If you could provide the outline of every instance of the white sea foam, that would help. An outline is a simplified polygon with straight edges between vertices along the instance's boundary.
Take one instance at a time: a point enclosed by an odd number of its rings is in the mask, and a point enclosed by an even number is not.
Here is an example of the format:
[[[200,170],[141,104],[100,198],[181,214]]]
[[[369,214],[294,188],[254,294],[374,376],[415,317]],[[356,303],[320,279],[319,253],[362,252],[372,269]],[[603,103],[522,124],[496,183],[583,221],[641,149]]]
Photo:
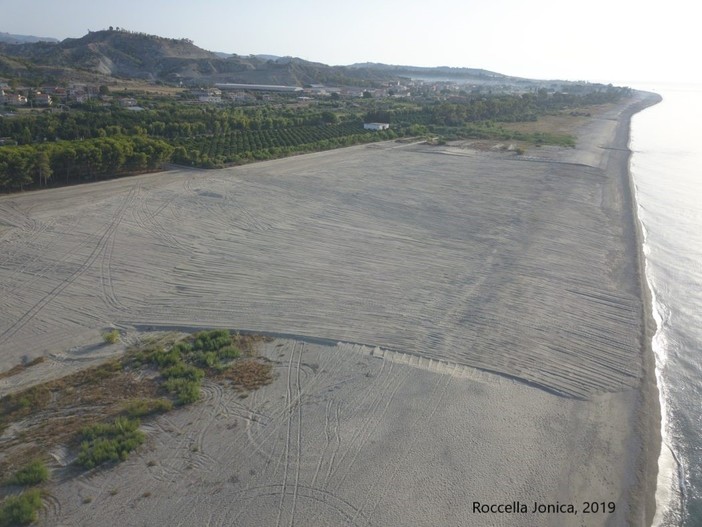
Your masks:
[[[702,344],[701,320],[702,294],[699,285],[702,281],[702,207],[700,201],[702,186],[699,176],[702,165],[702,151],[696,131],[702,112],[702,86],[668,86],[653,90],[662,93],[664,102],[635,116],[632,127],[632,170],[639,216],[642,226],[646,277],[652,297],[652,314],[657,326],[652,342],[656,363],[656,377],[660,395],[662,447],[658,463],[659,468],[654,527],[698,526],[702,520],[695,511],[702,499],[702,471],[693,461],[694,452],[699,446],[698,428],[702,418],[698,402],[702,376],[696,356]]]

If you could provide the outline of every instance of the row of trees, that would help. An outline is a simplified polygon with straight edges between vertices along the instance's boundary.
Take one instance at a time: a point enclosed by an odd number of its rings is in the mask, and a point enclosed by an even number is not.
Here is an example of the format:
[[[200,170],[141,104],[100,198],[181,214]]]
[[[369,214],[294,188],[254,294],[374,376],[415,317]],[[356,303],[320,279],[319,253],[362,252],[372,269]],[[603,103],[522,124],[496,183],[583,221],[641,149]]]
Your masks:
[[[171,158],[174,147],[161,140],[140,136],[116,136],[118,137],[92,139],[81,141],[63,141],[34,145],[8,146],[0,147],[0,191],[21,190],[28,187],[44,187],[52,184],[69,184],[74,182],[91,181],[152,170],[160,166]]]
[[[335,125],[317,126],[305,126],[285,128],[239,131],[233,131],[195,138],[183,141],[179,144],[189,152],[199,152],[201,156],[207,156],[213,163],[218,164],[236,162],[237,159],[255,157],[256,153],[265,150],[291,147],[293,151],[303,145],[313,145],[325,140],[335,140],[340,138],[359,134],[368,135],[374,133],[364,130],[361,121],[355,121]]]
[[[196,136],[204,134],[215,134],[251,130],[270,130],[303,126],[315,126],[339,122],[337,112],[305,108],[271,108],[261,107],[224,109],[196,106],[180,103],[165,103],[145,111],[135,112],[116,107],[106,107],[95,104],[87,104],[76,110],[54,113],[37,113],[9,118],[0,118],[0,137],[8,138],[19,144],[29,144],[42,141],[69,140],[138,134],[145,134],[169,140]]]
[[[238,143],[233,134],[205,137],[189,144],[187,148],[183,146],[177,147],[173,155],[173,161],[177,163],[208,168],[215,168],[230,164],[238,164],[258,160],[272,159],[297,154],[331,149],[376,141],[389,140],[403,134],[393,130],[387,130],[379,132],[368,132],[357,126],[349,126],[346,133],[317,134],[313,137],[308,137],[305,143],[299,135],[292,138],[288,134],[283,133],[275,137],[249,138],[247,143]],[[248,136],[257,132],[249,132]],[[288,141],[284,138],[288,135]]]

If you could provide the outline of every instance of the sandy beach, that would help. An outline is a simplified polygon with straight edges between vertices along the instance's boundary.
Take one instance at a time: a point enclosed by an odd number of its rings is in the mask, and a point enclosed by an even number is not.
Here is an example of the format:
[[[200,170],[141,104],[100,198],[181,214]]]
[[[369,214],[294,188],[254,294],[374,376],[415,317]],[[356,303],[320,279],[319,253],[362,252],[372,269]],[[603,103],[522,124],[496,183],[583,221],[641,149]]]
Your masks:
[[[630,101],[597,114],[578,130],[577,148],[535,147],[522,156],[512,152],[394,142],[366,145],[220,170],[178,170],[81,186],[0,197],[0,371],[41,355],[48,360],[22,374],[0,379],[0,396],[107,358],[124,348],[101,346],[100,331],[116,326],[129,344],[148,332],[218,327],[273,335],[260,352],[275,364],[275,381],[246,398],[207,383],[203,402],[147,422],[148,443],[124,464],[52,483],[41,525],[86,525],[96,521],[125,525],[605,526],[650,525],[659,445],[659,414],[650,341],[653,329],[640,258],[640,238],[628,174],[629,117],[656,100],[640,92]],[[55,473],[72,460],[65,452],[55,452]]]

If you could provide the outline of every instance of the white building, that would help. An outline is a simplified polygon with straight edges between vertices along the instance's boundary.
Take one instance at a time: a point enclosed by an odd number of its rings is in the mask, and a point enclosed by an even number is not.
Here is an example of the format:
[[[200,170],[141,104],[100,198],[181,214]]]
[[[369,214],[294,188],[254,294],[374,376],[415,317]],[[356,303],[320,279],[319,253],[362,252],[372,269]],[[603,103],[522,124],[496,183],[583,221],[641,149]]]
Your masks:
[[[364,123],[364,129],[369,130],[376,130],[374,131],[382,130],[386,130],[390,127],[389,123]]]

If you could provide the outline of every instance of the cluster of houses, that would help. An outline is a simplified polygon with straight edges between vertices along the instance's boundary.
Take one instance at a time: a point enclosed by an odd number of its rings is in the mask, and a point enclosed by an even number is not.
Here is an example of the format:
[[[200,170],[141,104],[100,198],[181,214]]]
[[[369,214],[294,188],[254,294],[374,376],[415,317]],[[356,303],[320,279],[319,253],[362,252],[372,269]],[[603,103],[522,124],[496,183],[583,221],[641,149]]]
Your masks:
[[[23,87],[12,89],[6,84],[0,84],[0,104],[18,107],[22,106],[43,107],[48,107],[59,104],[76,103],[84,103],[97,94],[97,89],[93,89],[86,85],[78,84],[70,85],[69,87],[47,86],[37,89],[33,88]]]
[[[0,104],[16,107],[30,105],[40,107],[46,107],[51,106],[53,102],[52,97],[48,94],[40,91],[30,90],[17,90],[13,91],[4,86],[0,88]]]
[[[306,87],[231,83],[217,84],[213,87],[192,89],[187,91],[188,97],[202,104],[220,104],[225,102],[243,104],[261,100],[271,100],[282,94],[296,95],[300,103],[326,97],[362,98],[407,97],[429,97],[449,100],[453,97],[469,92],[476,93],[496,90],[495,86],[468,85],[451,81],[408,79],[401,82],[397,81],[385,84],[379,88],[356,87],[331,87],[319,84],[313,84]],[[98,99],[107,104],[115,103],[124,108],[137,111],[144,109],[139,107],[136,100],[130,97],[114,97],[98,87],[93,85],[74,83],[67,86],[46,86],[36,89],[23,87],[12,89],[5,83],[0,82],[0,105],[15,107],[46,107],[84,103],[91,99]],[[525,89],[513,86],[512,90]]]
[[[409,88],[398,83],[375,89],[356,87],[333,87],[317,84],[313,84],[305,87],[277,85],[249,84],[236,83],[219,83],[212,87],[191,89],[187,92],[190,98],[202,103],[211,104],[219,104],[225,102],[244,103],[256,100],[269,100],[280,94],[289,94],[296,95],[299,101],[309,101],[320,97],[341,96],[349,98],[397,96],[396,97],[409,96]]]
[[[54,106],[86,103],[92,99],[97,99],[105,103],[116,102],[119,106],[131,110],[142,110],[135,99],[131,97],[114,97],[104,93],[96,86],[84,84],[71,84],[67,87],[55,86],[45,86],[38,89],[23,87],[13,89],[5,83],[0,83],[0,105],[15,107],[23,107],[27,106],[41,108],[45,108]]]
[[[490,92],[511,93],[522,93],[525,88],[514,85],[507,86],[483,85],[478,84],[473,85],[447,80],[422,80],[416,79],[386,83],[378,88],[356,87],[332,87],[319,84],[313,84],[303,88],[295,86],[244,84],[238,83],[221,83],[212,88],[189,90],[189,94],[192,98],[201,103],[218,104],[225,102],[245,102],[257,99],[262,100],[270,99],[280,94],[295,94],[300,101],[309,101],[322,97],[367,98],[379,98],[392,97],[397,98],[426,97],[446,99],[469,92],[474,93]]]

